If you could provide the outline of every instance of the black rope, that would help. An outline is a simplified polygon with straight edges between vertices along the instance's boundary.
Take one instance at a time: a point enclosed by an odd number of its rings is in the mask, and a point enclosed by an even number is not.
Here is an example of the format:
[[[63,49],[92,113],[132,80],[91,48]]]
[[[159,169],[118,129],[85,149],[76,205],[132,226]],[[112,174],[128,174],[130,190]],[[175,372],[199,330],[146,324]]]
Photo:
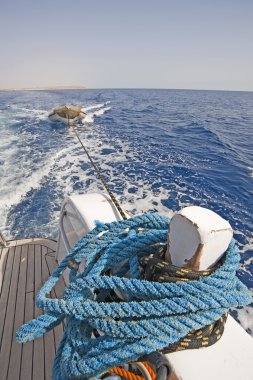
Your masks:
[[[141,272],[141,277],[149,281],[154,281],[163,283],[166,282],[186,282],[196,280],[209,275],[219,266],[222,260],[216,264],[213,268],[202,271],[197,271],[187,268],[179,268],[165,261],[164,258],[166,250],[166,247],[160,247],[154,256],[144,257],[140,258],[139,262],[142,273]],[[191,332],[186,336],[182,338],[177,342],[168,346],[160,351],[164,354],[166,354],[187,349],[194,349],[211,346],[219,340],[222,336],[227,318],[227,314],[224,314],[220,319],[205,327]]]
[[[159,245],[157,249],[156,253],[150,256],[144,256],[139,258],[140,277],[145,280],[163,283],[166,282],[184,282],[193,281],[209,275],[216,270],[222,262],[222,258],[213,268],[202,271],[197,271],[187,268],[181,268],[173,265],[165,261],[165,253],[167,248],[166,245]],[[188,349],[196,349],[210,346],[217,342],[222,336],[227,318],[227,314],[224,314],[216,321],[200,329],[193,331],[178,341],[161,350],[162,353],[165,354]],[[108,294],[105,300],[107,302],[119,302],[119,295],[112,290]],[[110,272],[105,274],[110,275]]]
[[[68,119],[68,125],[71,126],[77,137],[83,149],[87,156],[95,171],[97,175],[97,176],[103,185],[110,197],[115,206],[119,212],[123,220],[127,220],[127,217],[125,213],[121,207],[119,203],[112,192],[109,188],[104,179],[99,169],[93,160],[89,153],[87,149],[84,145],[79,136],[76,130],[73,125],[70,125],[69,120],[69,116]]]

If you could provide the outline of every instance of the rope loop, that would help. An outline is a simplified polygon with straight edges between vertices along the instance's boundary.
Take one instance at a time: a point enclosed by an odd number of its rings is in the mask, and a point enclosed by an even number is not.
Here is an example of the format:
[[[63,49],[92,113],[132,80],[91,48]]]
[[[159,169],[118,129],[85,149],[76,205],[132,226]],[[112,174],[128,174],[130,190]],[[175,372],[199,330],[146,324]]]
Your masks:
[[[147,214],[119,222],[105,223],[97,222],[95,228],[76,243],[38,293],[36,299],[37,306],[43,310],[44,314],[22,326],[17,332],[16,336],[18,341],[23,343],[39,337],[66,319],[66,325],[63,337],[56,353],[53,374],[54,379],[65,379],[98,377],[110,369],[138,359],[157,350],[166,350],[196,330],[208,327],[208,331],[217,329],[216,321],[224,320],[230,308],[244,306],[250,302],[249,291],[235,275],[239,265],[240,257],[234,242],[231,242],[219,266],[214,270],[200,275],[196,278],[192,273],[186,281],[178,279],[170,280],[167,276],[163,282],[151,279],[144,279],[143,269],[148,263],[148,257],[154,264],[154,268],[159,268],[158,261],[160,251],[166,249],[169,222],[168,218],[155,214]],[[85,265],[83,272],[78,272],[77,268],[71,268],[70,284],[65,288],[62,298],[49,298],[50,293],[58,280],[70,263],[80,264],[84,259]],[[174,266],[171,270],[174,277],[178,274]]]

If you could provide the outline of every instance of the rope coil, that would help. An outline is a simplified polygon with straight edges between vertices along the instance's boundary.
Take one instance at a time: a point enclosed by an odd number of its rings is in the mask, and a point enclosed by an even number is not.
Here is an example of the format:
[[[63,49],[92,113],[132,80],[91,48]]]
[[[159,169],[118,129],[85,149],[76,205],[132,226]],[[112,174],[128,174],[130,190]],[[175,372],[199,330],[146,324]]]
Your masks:
[[[194,330],[202,328],[218,320],[233,307],[239,307],[250,303],[249,291],[236,276],[240,258],[234,243],[231,243],[220,266],[208,276],[186,282],[168,282],[162,283],[141,279],[137,264],[144,257],[156,254],[160,247],[166,245],[169,222],[167,218],[152,213],[122,221],[103,224],[98,222],[96,227],[76,244],[70,251],[38,293],[36,303],[46,313],[22,326],[17,332],[17,341],[26,342],[42,335],[61,322],[66,318],[67,322],[63,337],[55,358],[53,376],[54,380],[78,378],[83,379],[99,376],[113,367],[138,360],[142,356],[157,350],[162,350],[178,341]],[[70,282],[61,299],[49,299],[50,292],[72,259],[79,264],[84,258],[86,262],[84,271],[80,273],[73,267],[70,272]],[[104,302],[114,290],[124,295],[125,300],[118,302]],[[99,337],[95,338],[94,331],[100,331]],[[138,233],[139,228],[145,229],[143,233]],[[118,275],[108,276],[109,271]]]

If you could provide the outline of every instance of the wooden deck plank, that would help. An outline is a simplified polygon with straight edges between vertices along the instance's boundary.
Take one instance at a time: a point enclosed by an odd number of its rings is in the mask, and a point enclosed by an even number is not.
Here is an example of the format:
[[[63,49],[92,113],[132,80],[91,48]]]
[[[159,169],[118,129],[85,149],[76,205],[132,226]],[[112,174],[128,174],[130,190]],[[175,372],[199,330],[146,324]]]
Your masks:
[[[22,345],[17,343],[15,337],[16,330],[25,322],[30,320],[42,313],[35,305],[35,295],[54,270],[57,264],[54,251],[55,247],[55,242],[50,241],[48,242],[43,239],[28,239],[14,242],[7,248],[0,249],[0,267],[2,292],[0,294],[0,380],[51,380],[51,375],[55,352],[55,348],[61,338],[64,326],[62,324],[35,341],[26,343]],[[60,297],[62,294],[64,282],[61,278],[52,293],[52,297]]]
[[[7,256],[9,249],[10,248],[5,247],[1,249],[0,264],[0,296],[1,294],[2,286],[4,277],[5,269],[7,260]]]
[[[8,241],[8,245],[10,246],[21,245],[36,245],[45,246],[52,250],[53,251],[57,250],[56,249],[57,242],[55,240],[43,238],[25,238],[27,239],[22,239],[18,240]]]
[[[1,375],[3,379],[6,379],[8,372],[12,341],[15,313],[16,301],[18,286],[18,282],[20,267],[21,247],[16,247],[15,249],[12,273],[10,287],[8,300],[6,312],[6,316],[4,324],[4,328],[2,338],[1,348],[0,355],[0,363]]]
[[[43,380],[44,378],[44,338],[43,336],[39,338],[38,338],[34,341],[33,362],[37,364],[33,366],[33,379],[39,380]],[[35,274],[35,297],[41,287],[42,283],[42,255],[41,246],[36,244],[35,249],[35,270],[34,268]],[[41,310],[34,303],[34,316],[35,318],[42,314]]]
[[[26,293],[30,292],[34,292],[34,288],[35,286],[34,281],[35,283],[34,268],[34,264],[35,246],[33,245],[28,245],[28,263],[27,274]]]
[[[18,283],[17,298],[15,310],[15,316],[13,333],[10,360],[7,380],[19,379],[20,371],[20,366],[22,354],[22,345],[18,343],[15,338],[15,334],[18,328],[24,323],[26,287],[27,258],[28,250],[28,246],[21,246],[21,252],[20,269]]]
[[[0,318],[0,346],[1,348],[3,329],[4,331],[4,323],[7,310],[7,306],[8,302],[9,294],[11,279],[13,267],[13,263],[14,257],[15,247],[13,247],[8,250],[7,257],[6,261],[7,261],[5,268],[4,277],[4,281],[3,283],[2,290],[0,298],[0,311],[1,309]]]
[[[54,360],[55,352],[55,347],[54,332],[55,331],[51,330],[50,331],[46,333],[44,337],[45,355],[45,380],[51,380],[52,369]],[[43,283],[49,278],[50,272],[49,274],[49,269],[46,262],[46,254],[50,251],[47,247],[43,246],[42,249],[42,281]]]
[[[56,267],[57,263],[56,264],[56,259],[54,254],[48,253],[46,256],[46,260],[49,270],[50,275],[53,273]],[[65,288],[65,283],[63,277],[61,276],[57,282],[54,288],[55,296],[60,298],[61,297],[63,293],[63,289]]]
[[[63,334],[63,329],[64,327],[62,323],[54,328],[55,344],[57,350],[57,348]],[[63,278],[61,277],[56,284],[53,291],[55,297],[61,297],[64,286],[65,286]],[[47,255],[46,256],[46,261],[49,269],[50,275],[52,274],[55,268],[56,264],[55,257],[49,254]]]
[[[28,321],[34,318],[34,276],[34,257],[35,249],[34,245],[27,245],[28,253],[28,261],[27,272],[26,291],[25,314],[25,321]],[[23,345],[22,352],[22,357],[20,375],[20,380],[32,380],[33,359],[32,361],[33,356],[33,352],[34,342],[28,342]]]

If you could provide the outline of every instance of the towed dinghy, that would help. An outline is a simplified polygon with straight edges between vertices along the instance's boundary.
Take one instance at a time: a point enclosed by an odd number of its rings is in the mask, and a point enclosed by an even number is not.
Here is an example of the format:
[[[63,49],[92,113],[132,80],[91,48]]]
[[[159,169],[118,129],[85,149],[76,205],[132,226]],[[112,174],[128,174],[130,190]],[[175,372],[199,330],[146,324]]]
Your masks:
[[[77,122],[83,119],[85,115],[85,113],[81,111],[80,107],[71,106],[69,105],[64,105],[66,106],[54,108],[52,112],[48,116],[51,121],[57,121],[62,122],[68,125],[72,125]]]

